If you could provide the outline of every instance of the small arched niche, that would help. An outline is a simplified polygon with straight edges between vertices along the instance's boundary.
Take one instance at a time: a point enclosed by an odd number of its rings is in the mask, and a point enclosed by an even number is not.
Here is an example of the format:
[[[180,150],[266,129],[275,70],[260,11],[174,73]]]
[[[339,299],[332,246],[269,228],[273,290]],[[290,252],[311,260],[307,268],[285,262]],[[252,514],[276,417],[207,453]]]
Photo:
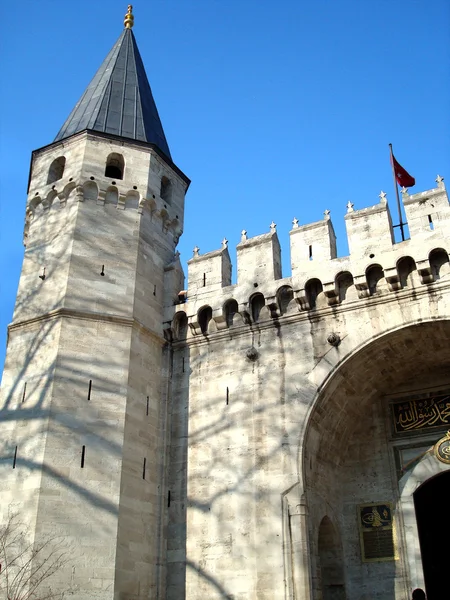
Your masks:
[[[277,300],[277,304],[281,315],[283,315],[287,312],[289,304],[293,300],[294,296],[293,289],[289,286],[282,286],[277,292],[276,296]]]
[[[48,173],[47,184],[50,184],[61,179],[63,176],[65,168],[66,160],[65,156],[61,156],[52,161]]]
[[[118,153],[112,153],[107,156],[105,171],[105,176],[109,178],[122,180],[124,171],[124,159],[122,155]]]
[[[171,204],[172,196],[172,184],[169,178],[165,176],[164,175],[161,179],[160,190],[160,196],[163,201],[169,204]]]
[[[198,322],[200,327],[201,333],[206,334],[208,330],[208,325],[212,318],[212,309],[210,306],[206,306],[202,308],[201,308],[198,313]]]
[[[430,265],[435,282],[440,279],[444,276],[450,273],[449,255],[443,248],[439,248],[431,251],[429,255],[429,259]]]
[[[400,259],[397,263],[397,270],[400,281],[402,288],[414,286],[414,273],[416,270],[416,266],[415,262],[411,257],[407,256]]]
[[[320,523],[318,537],[318,550],[320,581],[323,600],[341,600],[346,599],[342,549],[338,533],[328,516],[325,516]]]
[[[181,311],[175,314],[173,321],[173,325],[172,327],[175,340],[185,340],[187,336],[188,324],[188,320],[185,311]]]
[[[119,197],[118,193],[118,189],[114,186],[110,186],[107,190],[105,196],[105,204],[112,204],[117,206]]]
[[[262,293],[257,293],[251,297],[250,302],[251,316],[254,323],[256,323],[259,321],[259,317],[262,309],[265,305],[265,299]]]
[[[310,309],[316,309],[318,296],[323,292],[323,285],[319,279],[314,278],[308,281],[305,285],[305,292],[308,304]]]
[[[224,314],[227,326],[227,327],[231,327],[233,325],[233,321],[235,316],[238,312],[238,304],[236,300],[234,299],[229,299],[224,305]]]
[[[337,275],[336,280],[336,287],[338,292],[339,302],[351,299],[352,294],[351,294],[354,283],[352,274],[348,270]]]
[[[369,290],[370,296],[381,294],[386,287],[386,283],[384,277],[384,272],[381,266],[377,264],[369,266],[366,270],[366,279]]]

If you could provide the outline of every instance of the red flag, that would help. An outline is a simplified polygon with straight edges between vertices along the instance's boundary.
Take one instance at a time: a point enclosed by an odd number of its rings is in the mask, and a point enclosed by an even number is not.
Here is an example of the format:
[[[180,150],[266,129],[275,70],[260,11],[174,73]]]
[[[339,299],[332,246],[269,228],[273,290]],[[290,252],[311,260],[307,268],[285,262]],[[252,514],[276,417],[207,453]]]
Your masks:
[[[394,170],[396,180],[401,187],[409,188],[415,185],[415,178],[413,177],[398,163],[393,154],[391,154],[392,161],[392,165]]]

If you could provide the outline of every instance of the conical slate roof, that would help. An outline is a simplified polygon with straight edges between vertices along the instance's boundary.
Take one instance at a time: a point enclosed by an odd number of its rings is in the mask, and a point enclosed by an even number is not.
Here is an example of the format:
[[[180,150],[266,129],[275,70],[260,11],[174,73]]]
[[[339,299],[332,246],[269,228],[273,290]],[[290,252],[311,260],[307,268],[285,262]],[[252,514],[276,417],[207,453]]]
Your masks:
[[[140,54],[131,28],[125,28],[117,41],[103,62],[89,85],[55,138],[57,142],[75,133],[88,129],[154,144],[171,160],[169,149]]]

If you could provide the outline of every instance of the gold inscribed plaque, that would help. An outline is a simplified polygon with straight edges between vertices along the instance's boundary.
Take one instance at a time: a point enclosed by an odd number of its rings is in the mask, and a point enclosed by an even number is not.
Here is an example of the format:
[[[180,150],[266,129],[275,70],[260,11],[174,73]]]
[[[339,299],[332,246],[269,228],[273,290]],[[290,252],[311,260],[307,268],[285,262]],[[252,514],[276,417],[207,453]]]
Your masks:
[[[391,407],[394,431],[396,435],[410,433],[420,433],[431,429],[447,427],[450,426],[450,393],[447,391],[406,398],[391,403]]]
[[[377,503],[375,504],[369,504],[359,505],[358,510],[358,514],[360,534],[361,552],[363,562],[387,561],[396,559],[392,510],[392,505],[389,503]]]

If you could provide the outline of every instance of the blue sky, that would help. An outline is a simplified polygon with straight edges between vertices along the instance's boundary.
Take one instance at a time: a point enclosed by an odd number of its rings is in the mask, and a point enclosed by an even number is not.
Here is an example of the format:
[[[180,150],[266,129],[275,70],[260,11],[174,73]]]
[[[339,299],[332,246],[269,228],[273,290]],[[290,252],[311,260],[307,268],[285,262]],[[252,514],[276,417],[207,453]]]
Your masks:
[[[283,276],[289,275],[289,232],[294,215],[302,224],[322,219],[324,209],[330,209],[341,256],[347,253],[344,218],[348,199],[359,209],[377,203],[380,190],[385,190],[394,216],[395,200],[387,143],[392,142],[397,159],[416,179],[415,192],[434,187],[437,173],[450,178],[450,34],[450,3],[446,0],[281,0],[277,3],[267,0],[141,0],[134,2],[135,33],[175,163],[193,180],[187,196],[185,230],[179,245],[184,265],[197,244],[203,253],[220,247],[221,238],[228,237],[233,264],[241,229],[246,228],[250,237],[268,231],[272,219],[277,223],[283,255]],[[4,5],[1,47],[2,93],[0,97],[1,156],[0,269],[0,366],[4,359],[6,327],[11,320],[23,254],[22,235],[30,152],[51,142],[122,29],[126,2],[111,0],[64,2],[53,0],[24,0]]]

